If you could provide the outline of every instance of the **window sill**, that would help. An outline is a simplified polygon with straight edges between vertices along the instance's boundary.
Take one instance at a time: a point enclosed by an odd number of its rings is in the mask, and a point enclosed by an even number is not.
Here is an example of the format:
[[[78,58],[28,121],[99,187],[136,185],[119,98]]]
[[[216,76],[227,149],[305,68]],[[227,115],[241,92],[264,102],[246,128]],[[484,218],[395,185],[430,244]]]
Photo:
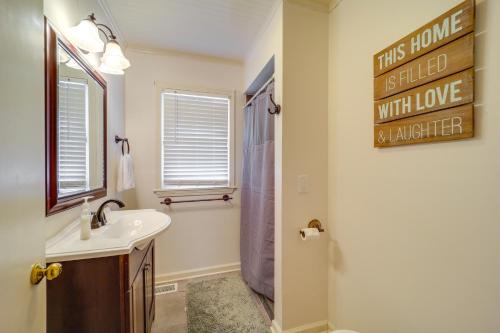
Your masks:
[[[224,187],[202,188],[197,188],[175,189],[157,189],[153,191],[159,198],[172,197],[195,196],[216,195],[233,194],[237,189],[237,187]]]

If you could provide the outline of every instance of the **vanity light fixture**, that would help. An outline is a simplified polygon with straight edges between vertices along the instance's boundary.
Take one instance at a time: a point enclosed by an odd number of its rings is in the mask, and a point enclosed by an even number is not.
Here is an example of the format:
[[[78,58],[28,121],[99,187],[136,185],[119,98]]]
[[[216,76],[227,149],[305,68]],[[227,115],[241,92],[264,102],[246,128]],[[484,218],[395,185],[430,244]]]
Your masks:
[[[129,60],[125,58],[122,51],[120,46],[115,38],[111,38],[106,45],[105,51],[101,59],[101,63],[105,65],[107,69],[108,68],[114,71],[122,71],[130,66]]]
[[[130,67],[130,62],[124,55],[116,37],[108,26],[97,22],[93,13],[83,20],[76,26],[69,29],[69,37],[72,42],[81,49],[88,52],[97,53],[104,52],[101,58],[101,65],[97,68],[100,72],[117,75],[123,75],[126,68]],[[104,43],[99,36],[99,31],[106,37],[106,44],[104,47]]]
[[[70,41],[74,43],[77,47],[85,51],[94,53],[98,52],[102,52],[104,48],[104,42],[100,38],[98,25],[95,18],[94,14],[90,14],[87,18],[82,20],[78,25],[71,28],[68,31]]]
[[[98,68],[99,71],[105,73],[117,75],[123,75],[124,73],[124,71],[120,69],[112,68],[108,67],[104,62],[101,62],[101,64]]]

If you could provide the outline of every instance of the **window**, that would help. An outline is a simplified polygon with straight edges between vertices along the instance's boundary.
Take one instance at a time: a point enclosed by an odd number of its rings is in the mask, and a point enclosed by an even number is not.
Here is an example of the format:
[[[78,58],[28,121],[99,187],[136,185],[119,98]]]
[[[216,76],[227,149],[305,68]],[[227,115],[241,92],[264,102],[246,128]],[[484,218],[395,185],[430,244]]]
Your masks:
[[[161,183],[162,189],[191,189],[228,187],[232,186],[232,126],[231,121],[232,117],[233,99],[231,94],[218,94],[169,89],[161,91],[161,105],[162,123],[161,143]]]
[[[59,104],[58,117],[58,191],[60,198],[75,193],[89,190],[89,170],[88,125],[88,87],[85,80],[70,78],[59,79],[59,90],[58,102]]]

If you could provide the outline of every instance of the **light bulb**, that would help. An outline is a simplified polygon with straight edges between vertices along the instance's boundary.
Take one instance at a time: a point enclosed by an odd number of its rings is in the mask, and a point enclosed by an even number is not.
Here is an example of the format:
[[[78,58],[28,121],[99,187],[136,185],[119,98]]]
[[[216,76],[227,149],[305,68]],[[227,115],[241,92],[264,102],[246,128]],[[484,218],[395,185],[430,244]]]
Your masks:
[[[100,39],[98,27],[96,25],[92,20],[88,19],[83,19],[78,25],[73,27],[68,30],[68,37],[72,43],[81,49],[90,52],[102,52],[104,48],[104,42]]]
[[[104,63],[107,67],[112,69],[117,71],[117,69],[122,70],[130,67],[130,63],[124,56],[120,46],[116,40],[112,39],[106,45],[105,51],[101,59],[102,63]]]
[[[102,62],[98,69],[100,72],[109,74],[118,75],[123,75],[124,73],[124,71],[120,69],[112,68],[108,67],[104,62]]]

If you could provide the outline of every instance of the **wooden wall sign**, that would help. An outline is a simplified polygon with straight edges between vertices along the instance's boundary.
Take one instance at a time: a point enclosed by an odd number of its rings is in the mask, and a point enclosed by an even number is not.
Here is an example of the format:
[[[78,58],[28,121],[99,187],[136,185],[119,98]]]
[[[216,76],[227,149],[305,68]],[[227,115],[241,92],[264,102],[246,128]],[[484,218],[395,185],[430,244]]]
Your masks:
[[[472,68],[450,76],[404,92],[381,100],[375,101],[374,106],[374,120],[377,124],[407,117],[444,109],[473,102],[474,92],[474,72]]]
[[[452,140],[473,137],[474,68],[474,36],[475,0],[467,0],[434,20],[378,53],[374,57],[374,147],[387,147],[408,144]]]
[[[374,93],[375,99],[383,98],[421,85],[447,76],[468,68],[474,67],[474,37],[472,33],[466,36],[418,58],[374,79]]]
[[[473,104],[461,106],[445,110],[398,120],[375,126],[374,131],[374,143],[376,147],[385,147],[439,141],[447,141],[473,137]]]
[[[381,51],[374,56],[374,76],[378,76],[386,72],[448,43],[473,31],[474,31],[474,22],[475,0],[467,0],[420,28]]]

